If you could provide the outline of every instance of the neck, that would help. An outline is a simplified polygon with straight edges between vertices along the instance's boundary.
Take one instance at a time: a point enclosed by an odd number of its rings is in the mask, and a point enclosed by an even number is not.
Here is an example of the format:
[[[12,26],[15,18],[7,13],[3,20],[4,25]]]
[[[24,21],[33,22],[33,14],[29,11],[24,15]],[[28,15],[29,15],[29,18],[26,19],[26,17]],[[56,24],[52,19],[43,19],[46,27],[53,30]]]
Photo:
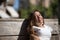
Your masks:
[[[38,27],[42,27],[43,25],[43,23],[36,23]]]

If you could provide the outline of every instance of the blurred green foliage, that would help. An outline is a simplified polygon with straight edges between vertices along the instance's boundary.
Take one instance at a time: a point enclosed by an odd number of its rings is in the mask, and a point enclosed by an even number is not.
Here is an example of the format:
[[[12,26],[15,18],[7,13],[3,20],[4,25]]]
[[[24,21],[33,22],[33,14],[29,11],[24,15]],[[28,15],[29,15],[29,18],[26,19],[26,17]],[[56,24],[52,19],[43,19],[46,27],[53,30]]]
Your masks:
[[[21,9],[21,18],[27,18],[28,16],[28,10],[26,9]]]
[[[56,11],[57,6],[58,2],[58,0],[54,0],[50,3],[52,4],[48,7],[50,8],[46,8],[41,5],[36,5],[38,6],[34,5],[31,5],[31,3],[28,9],[26,9],[22,8],[21,11],[21,18],[27,18],[29,16],[27,15],[31,13],[30,12],[36,9],[40,10],[43,14],[44,16],[44,18],[52,18],[54,14]]]

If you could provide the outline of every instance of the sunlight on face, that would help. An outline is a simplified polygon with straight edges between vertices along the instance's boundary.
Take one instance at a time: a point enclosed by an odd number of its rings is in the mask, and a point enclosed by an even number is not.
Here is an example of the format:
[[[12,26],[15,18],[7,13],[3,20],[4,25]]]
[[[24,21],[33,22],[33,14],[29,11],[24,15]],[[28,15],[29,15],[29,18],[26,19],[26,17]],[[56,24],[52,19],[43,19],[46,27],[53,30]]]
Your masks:
[[[43,18],[41,14],[39,13],[41,12],[36,11],[34,15],[35,15],[37,23],[38,22],[44,23],[43,22]]]

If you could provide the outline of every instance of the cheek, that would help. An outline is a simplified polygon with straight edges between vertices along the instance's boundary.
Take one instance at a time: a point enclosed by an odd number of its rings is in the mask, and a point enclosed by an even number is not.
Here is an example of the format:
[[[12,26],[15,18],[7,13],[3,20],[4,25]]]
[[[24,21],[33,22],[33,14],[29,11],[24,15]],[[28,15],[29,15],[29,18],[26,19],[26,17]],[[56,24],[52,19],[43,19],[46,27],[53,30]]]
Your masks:
[[[43,18],[39,19],[42,21],[43,21]]]
[[[35,15],[35,20],[38,21],[38,17],[36,16]]]
[[[41,19],[41,22],[43,22],[43,19]]]
[[[36,17],[36,21],[38,21],[38,17]]]
[[[39,20],[42,21],[43,21],[43,17],[39,17]]]
[[[38,17],[41,19],[43,19],[43,17],[41,16]]]
[[[40,20],[43,20],[43,18],[40,18]]]

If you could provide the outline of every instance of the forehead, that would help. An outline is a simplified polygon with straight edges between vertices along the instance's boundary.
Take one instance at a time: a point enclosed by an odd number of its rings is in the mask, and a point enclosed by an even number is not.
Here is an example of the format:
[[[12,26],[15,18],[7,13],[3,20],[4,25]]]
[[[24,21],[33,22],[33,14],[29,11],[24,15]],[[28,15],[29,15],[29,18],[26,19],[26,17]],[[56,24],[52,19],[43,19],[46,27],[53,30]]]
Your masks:
[[[41,15],[40,12],[36,11],[35,12],[34,14],[37,15]]]

